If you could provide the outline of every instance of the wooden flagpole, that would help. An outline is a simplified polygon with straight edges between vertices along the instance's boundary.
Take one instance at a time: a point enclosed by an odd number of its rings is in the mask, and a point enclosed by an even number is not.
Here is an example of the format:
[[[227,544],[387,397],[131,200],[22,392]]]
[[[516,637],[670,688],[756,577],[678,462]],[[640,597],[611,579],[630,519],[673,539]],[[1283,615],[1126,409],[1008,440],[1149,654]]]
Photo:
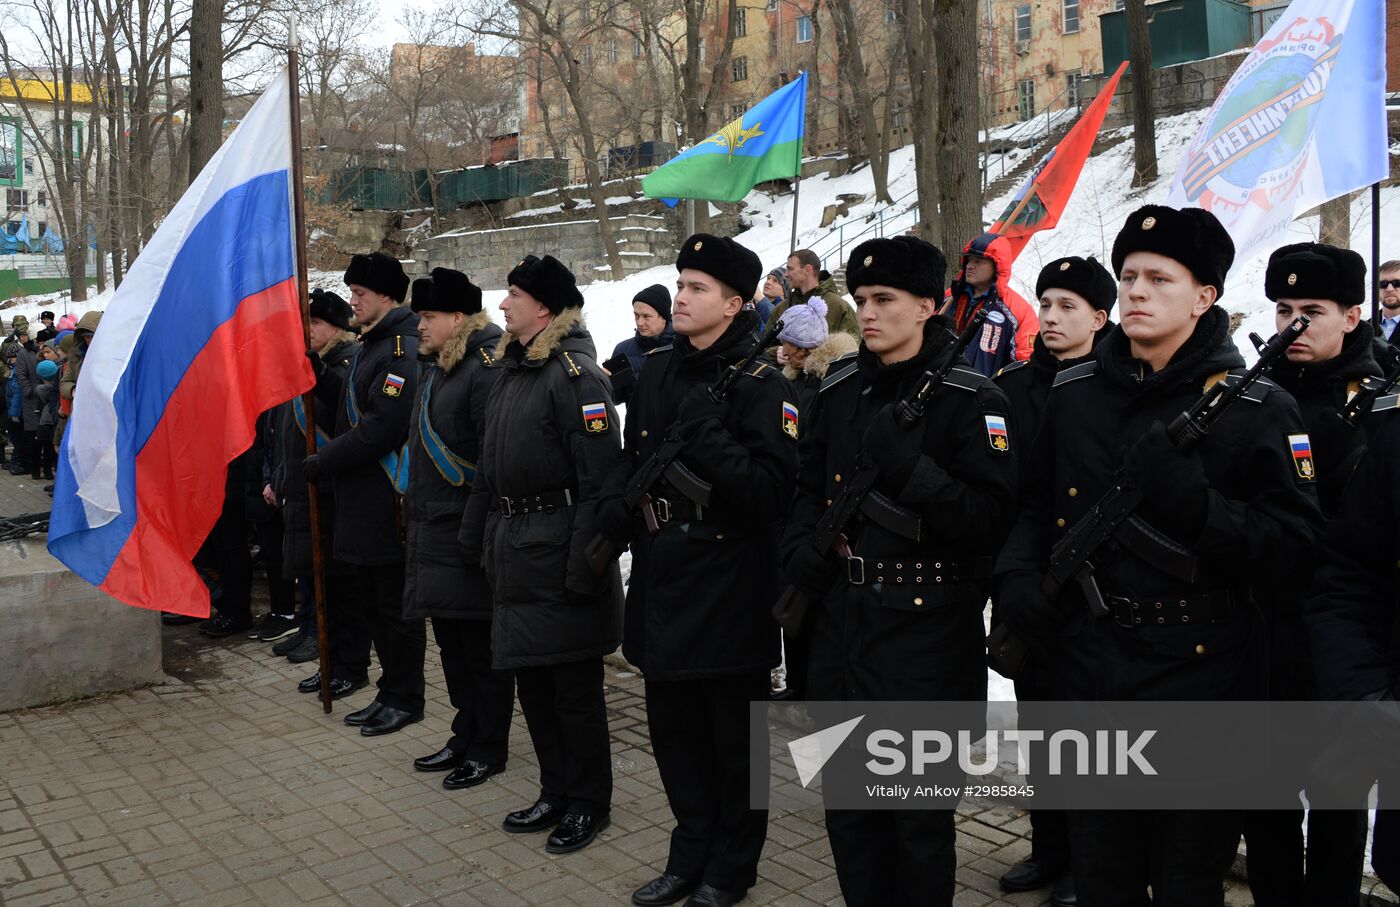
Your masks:
[[[300,113],[298,40],[294,20],[289,27],[288,78],[292,156],[291,188],[293,199],[298,288],[303,329],[307,350],[311,349],[305,214],[303,183],[303,156]],[[329,646],[325,600],[324,557],[320,526],[318,482],[308,481],[308,496],[311,540],[313,584],[316,613],[320,674],[320,696],[324,714],[331,714]],[[305,444],[308,457],[316,454],[315,386],[302,397],[305,416]]]

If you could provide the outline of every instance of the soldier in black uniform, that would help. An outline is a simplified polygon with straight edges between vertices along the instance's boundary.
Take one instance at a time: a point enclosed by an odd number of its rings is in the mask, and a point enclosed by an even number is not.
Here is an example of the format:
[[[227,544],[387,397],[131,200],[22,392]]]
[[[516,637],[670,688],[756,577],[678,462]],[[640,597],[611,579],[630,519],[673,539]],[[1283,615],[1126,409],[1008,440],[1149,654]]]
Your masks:
[[[1229,336],[1228,315],[1215,305],[1234,255],[1230,236],[1209,212],[1149,205],[1131,214],[1113,246],[1113,264],[1119,275],[1120,327],[1100,344],[1093,362],[1059,372],[1031,455],[1023,509],[998,561],[996,587],[999,615],[1016,635],[1050,649],[1060,699],[1089,701],[1263,699],[1267,692],[1266,631],[1254,578],[1279,571],[1309,552],[1320,521],[1311,472],[1295,457],[1288,436],[1307,437],[1295,402],[1273,384],[1263,380],[1224,415],[1201,444],[1182,450],[1170,444],[1165,426],[1244,362]],[[1237,818],[1224,811],[1069,811],[1072,871],[1082,907],[1144,903],[1150,885],[1154,905],[1218,906],[1238,839]],[[1098,581],[1112,616],[1092,620],[1077,586],[1048,601],[1040,588],[1053,543],[1109,489],[1119,469],[1147,495],[1137,515],[1196,554],[1199,580],[1191,584],[1128,552],[1099,566]]]
[[[586,847],[609,824],[612,783],[602,659],[620,643],[622,586],[616,562],[598,576],[585,552],[597,534],[595,512],[607,476],[620,460],[620,432],[608,378],[597,363],[595,345],[583,322],[583,300],[572,273],[555,258],[530,255],[508,274],[508,294],[501,304],[507,328],[492,356],[501,373],[489,403],[478,471],[459,536],[467,563],[483,561],[493,590],[492,651],[496,669],[515,669],[518,697],[540,765],[541,790],[535,804],[507,815],[502,827],[513,834],[554,829],[545,845],[550,853],[567,853]]]
[[[769,613],[779,594],[778,528],[792,498],[797,460],[797,396],[779,370],[759,362],[751,366],[722,403],[711,402],[706,392],[728,367],[744,360],[757,342],[757,313],[743,305],[754,294],[763,269],[756,254],[731,239],[697,233],[683,243],[676,264],[679,274],[673,308],[674,342],[649,354],[629,404],[624,462],[611,477],[601,528],[619,542],[632,541],[633,561],[625,615],[624,654],[645,676],[649,731],[660,773],[676,823],[664,874],[633,893],[633,904],[670,905],[689,895],[689,905],[730,905],[743,898],[754,882],[766,834],[767,812],[749,809],[749,702],[767,700],[771,669],[779,663],[778,627]],[[652,537],[635,514],[627,514],[621,498],[629,480],[672,430],[685,443],[677,461],[712,488],[707,502],[698,502],[667,482],[653,490],[662,530]]]
[[[1096,259],[1071,256],[1048,263],[1041,271],[1036,285],[1040,323],[1030,359],[1011,363],[997,374],[993,380],[1009,399],[1014,423],[1022,438],[1034,438],[1057,372],[1091,361],[1096,344],[1112,330],[1109,314],[1117,298],[1117,281]],[[1029,814],[1032,826],[1032,851],[1029,857],[1012,867],[999,881],[1003,891],[1028,891],[1054,884],[1051,901],[1056,907],[1075,904],[1073,877],[1068,871],[1070,862],[1068,832],[1064,811],[1032,809]],[[1045,659],[1030,656],[1015,678],[1016,699],[1022,703],[1054,699],[1053,665]],[[1023,475],[1028,471],[1024,457],[1019,464]]]
[[[400,496],[406,489],[407,467],[400,457],[416,392],[417,315],[401,305],[408,291],[408,279],[397,260],[379,252],[354,256],[345,274],[362,343],[350,366],[336,413],[336,435],[303,465],[310,481],[333,480],[336,506],[334,557],[356,568],[353,584],[354,631],[345,640],[354,648],[333,660],[340,664],[355,664],[367,671],[369,644],[372,639],[382,670],[376,698],[369,706],[345,716],[346,724],[359,725],[363,736],[387,735],[423,718],[425,635],[424,620],[403,618],[404,555],[400,524]],[[355,677],[349,683],[363,686],[363,678]]]
[[[1339,506],[1325,533],[1321,561],[1303,612],[1320,699],[1385,701],[1393,707],[1400,678],[1400,651],[1396,644],[1400,615],[1400,483],[1395,480],[1396,465],[1400,462],[1400,418],[1396,414],[1396,398],[1393,393],[1378,401],[1369,433],[1369,445],[1342,496]],[[1388,795],[1394,796],[1393,781],[1381,780],[1370,859],[1377,876],[1392,888],[1400,887],[1400,811],[1388,807]]]
[[[857,353],[833,363],[818,396],[815,415],[803,429],[805,446],[796,502],[782,538],[786,577],[812,601],[807,618],[812,633],[807,695],[810,700],[985,700],[986,678],[983,617],[992,560],[1014,513],[1016,470],[1006,397],[984,375],[956,366],[930,402],[923,423],[908,432],[895,421],[895,406],[927,370],[935,369],[949,357],[954,339],[948,320],[934,314],[943,297],[946,262],[939,250],[918,238],[902,237],[865,241],[852,252],[846,278],[855,300],[863,344]],[[955,889],[954,811],[826,811],[826,822],[842,892],[849,905],[951,904]],[[813,529],[864,449],[880,472],[877,489],[922,527],[909,538],[870,520],[860,528],[849,563],[813,545]]]
[[[1270,377],[1292,394],[1299,406],[1310,443],[1311,462],[1316,471],[1318,497],[1324,516],[1335,515],[1345,485],[1365,449],[1365,426],[1353,430],[1339,415],[1350,399],[1379,380],[1380,369],[1373,354],[1374,337],[1361,318],[1366,295],[1366,264],[1357,252],[1317,243],[1301,243],[1278,248],[1269,259],[1265,279],[1265,295],[1276,303],[1276,326],[1281,330],[1302,314],[1312,319],[1308,330],[1271,370]],[[1365,810],[1309,810],[1305,854],[1301,809],[1260,811],[1244,814],[1244,827],[1251,890],[1259,907],[1358,904],[1367,828]],[[1316,552],[1297,562],[1292,573],[1282,578],[1271,597],[1276,605],[1270,621],[1270,698],[1278,700],[1315,699],[1316,692],[1302,619],[1303,602],[1316,564]]]
[[[420,379],[421,385],[411,416],[407,451],[410,479],[404,506],[408,524],[404,613],[407,618],[430,618],[439,648],[450,701],[456,710],[449,742],[437,752],[414,760],[415,769],[426,772],[449,771],[442,784],[449,790],[472,787],[504,769],[514,697],[512,673],[493,669],[490,644],[492,595],[479,561],[467,564],[456,541],[474,481],[490,393],[500,373],[492,367],[492,350],[503,333],[482,310],[482,292],[460,271],[438,268],[413,284],[412,309],[419,314],[419,350],[435,358]]]

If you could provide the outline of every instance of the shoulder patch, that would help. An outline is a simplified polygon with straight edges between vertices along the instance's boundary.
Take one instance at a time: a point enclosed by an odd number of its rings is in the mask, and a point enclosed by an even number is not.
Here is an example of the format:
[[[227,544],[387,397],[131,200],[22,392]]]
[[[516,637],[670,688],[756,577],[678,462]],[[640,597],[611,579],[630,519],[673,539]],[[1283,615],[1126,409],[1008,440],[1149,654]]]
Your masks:
[[[381,389],[386,396],[397,397],[401,395],[405,382],[405,378],[391,372],[386,375],[385,380]]]
[[[483,347],[478,350],[484,364],[489,367],[494,365],[495,360],[487,348]]]
[[[572,356],[568,351],[564,351],[559,355],[559,360],[565,369],[567,374],[572,378],[576,378],[582,375],[583,371],[574,360]]]
[[[987,380],[980,372],[961,366],[955,366],[948,374],[944,381],[944,385],[962,390],[976,392]]]
[[[1098,367],[1098,361],[1093,361],[1062,370],[1057,373],[1052,387],[1058,387],[1080,379],[1090,377],[1097,373]]]
[[[583,404],[581,408],[583,423],[586,431],[590,433],[598,433],[605,432],[608,428],[608,412],[605,402]]]
[[[994,379],[1013,372],[1029,365],[1029,360],[1017,360],[1008,364],[998,371],[994,377]]]
[[[660,353],[672,351],[673,347],[673,344],[666,344],[657,347],[645,353],[645,356],[649,357]]]
[[[782,427],[785,433],[794,439],[798,439],[798,408],[794,404],[784,400],[782,403]]]
[[[1287,441],[1297,477],[1302,482],[1312,482],[1315,477],[1315,467],[1308,434],[1304,433],[1287,435]]]
[[[745,374],[751,377],[771,377],[778,373],[775,369],[763,362],[755,362],[753,365]]]
[[[984,413],[983,416],[989,448],[995,454],[1008,454],[1010,450],[1009,435],[1005,415]]]
[[[394,352],[393,354],[395,358],[402,358],[405,354],[403,346],[403,335],[394,335]]]
[[[818,393],[824,393],[839,383],[850,377],[858,371],[858,364],[853,361],[838,370],[831,370],[821,384]]]

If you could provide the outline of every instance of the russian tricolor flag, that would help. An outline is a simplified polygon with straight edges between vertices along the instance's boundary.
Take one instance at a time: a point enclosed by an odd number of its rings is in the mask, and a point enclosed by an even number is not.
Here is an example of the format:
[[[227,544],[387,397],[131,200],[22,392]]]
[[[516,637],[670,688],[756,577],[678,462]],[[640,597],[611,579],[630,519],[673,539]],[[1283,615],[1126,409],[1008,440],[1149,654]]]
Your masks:
[[[130,605],[201,616],[209,614],[209,593],[190,563],[221,512],[228,463],[252,444],[256,415],[310,389],[315,380],[304,354],[294,231],[290,98],[285,70],[273,83],[163,221],[112,298],[84,360],[60,454],[48,540],[49,551],[86,580]]]

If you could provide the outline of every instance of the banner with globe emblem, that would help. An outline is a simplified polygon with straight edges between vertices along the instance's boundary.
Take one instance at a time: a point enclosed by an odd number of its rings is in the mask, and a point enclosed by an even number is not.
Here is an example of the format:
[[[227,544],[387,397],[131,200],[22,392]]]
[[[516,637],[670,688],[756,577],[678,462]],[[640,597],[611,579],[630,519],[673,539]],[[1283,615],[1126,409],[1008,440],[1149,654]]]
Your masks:
[[[1388,162],[1385,104],[1385,39],[1384,0],[1295,0],[1246,57],[1215,103],[1186,151],[1166,203],[1175,207],[1196,206],[1211,211],[1222,221],[1236,244],[1238,263],[1283,243],[1289,222],[1321,203],[1387,178]]]

